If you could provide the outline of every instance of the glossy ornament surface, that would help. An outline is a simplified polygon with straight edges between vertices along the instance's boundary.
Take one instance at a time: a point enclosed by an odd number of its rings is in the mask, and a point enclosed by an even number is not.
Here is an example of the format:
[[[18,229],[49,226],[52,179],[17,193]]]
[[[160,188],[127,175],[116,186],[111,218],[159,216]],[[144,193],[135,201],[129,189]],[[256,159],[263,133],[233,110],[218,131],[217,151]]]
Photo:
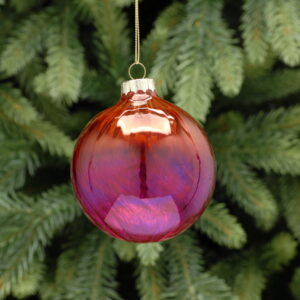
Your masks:
[[[187,113],[173,104],[159,98],[154,89],[154,85],[152,79],[138,79],[129,81],[123,84],[123,91],[120,101],[114,106],[100,113],[89,122],[81,134],[75,147],[71,170],[73,187],[77,198],[84,212],[95,225],[113,237],[132,242],[153,242],[160,241],[174,237],[192,225],[204,211],[212,194],[215,183],[215,162],[213,152],[205,134],[196,121]]]

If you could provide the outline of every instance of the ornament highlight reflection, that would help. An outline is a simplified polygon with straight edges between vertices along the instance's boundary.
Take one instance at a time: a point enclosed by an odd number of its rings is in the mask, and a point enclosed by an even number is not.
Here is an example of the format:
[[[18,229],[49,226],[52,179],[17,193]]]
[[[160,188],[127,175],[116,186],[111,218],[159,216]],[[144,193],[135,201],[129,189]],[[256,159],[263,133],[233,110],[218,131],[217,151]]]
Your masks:
[[[215,182],[215,161],[211,147],[204,132],[193,118],[178,107],[158,97],[154,90],[149,90],[128,91],[128,93],[122,95],[121,100],[114,106],[100,113],[90,121],[81,134],[75,147],[71,170],[73,187],[77,198],[83,210],[93,223],[105,232],[117,238],[133,242],[150,242],[161,241],[175,236],[185,230],[195,222],[205,209],[212,194]]]

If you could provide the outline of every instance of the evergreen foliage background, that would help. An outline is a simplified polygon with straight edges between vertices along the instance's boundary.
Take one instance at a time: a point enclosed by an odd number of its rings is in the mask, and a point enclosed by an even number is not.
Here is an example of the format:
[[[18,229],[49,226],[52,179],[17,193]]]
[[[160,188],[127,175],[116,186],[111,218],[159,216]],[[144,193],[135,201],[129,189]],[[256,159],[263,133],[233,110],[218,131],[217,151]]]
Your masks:
[[[81,213],[74,199],[70,185],[69,164],[75,139],[86,122],[95,114],[118,100],[120,84],[127,79],[127,69],[132,59],[133,12],[130,0],[0,0],[0,299],[85,300],[134,299],[151,300],[253,300],[300,299],[300,256],[297,250],[300,239],[300,102],[300,0],[225,0],[141,1],[143,43],[142,57],[157,84],[160,95],[173,100],[202,122],[214,146],[218,164],[218,182],[212,203],[194,227],[175,239],[158,244],[132,244],[111,239],[93,227]]]

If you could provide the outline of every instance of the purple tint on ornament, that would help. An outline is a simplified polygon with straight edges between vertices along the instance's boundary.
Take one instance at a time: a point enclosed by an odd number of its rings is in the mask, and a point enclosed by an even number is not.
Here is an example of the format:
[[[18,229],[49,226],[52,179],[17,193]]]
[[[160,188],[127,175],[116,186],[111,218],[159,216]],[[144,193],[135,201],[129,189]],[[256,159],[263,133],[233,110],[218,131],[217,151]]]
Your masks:
[[[131,242],[154,242],[172,238],[185,230],[193,224],[203,212],[211,197],[215,182],[215,161],[211,147],[204,132],[193,118],[180,108],[158,97],[154,90],[153,82],[149,79],[131,80],[123,85],[123,93],[120,101],[114,106],[98,114],[85,128],[78,139],[74,152],[71,171],[73,187],[77,198],[83,210],[92,222],[102,230],[114,237]]]

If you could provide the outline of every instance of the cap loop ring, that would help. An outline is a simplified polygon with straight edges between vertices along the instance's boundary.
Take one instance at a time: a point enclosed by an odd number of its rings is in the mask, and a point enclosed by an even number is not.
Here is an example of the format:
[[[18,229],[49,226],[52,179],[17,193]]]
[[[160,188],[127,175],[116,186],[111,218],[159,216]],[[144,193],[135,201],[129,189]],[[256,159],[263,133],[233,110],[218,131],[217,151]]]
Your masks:
[[[131,64],[128,70],[129,77],[133,80],[135,79],[132,75],[131,73],[132,69],[135,65],[140,65],[142,68],[144,73],[142,79],[144,79],[146,75],[147,71],[145,65],[140,62],[135,62]]]

